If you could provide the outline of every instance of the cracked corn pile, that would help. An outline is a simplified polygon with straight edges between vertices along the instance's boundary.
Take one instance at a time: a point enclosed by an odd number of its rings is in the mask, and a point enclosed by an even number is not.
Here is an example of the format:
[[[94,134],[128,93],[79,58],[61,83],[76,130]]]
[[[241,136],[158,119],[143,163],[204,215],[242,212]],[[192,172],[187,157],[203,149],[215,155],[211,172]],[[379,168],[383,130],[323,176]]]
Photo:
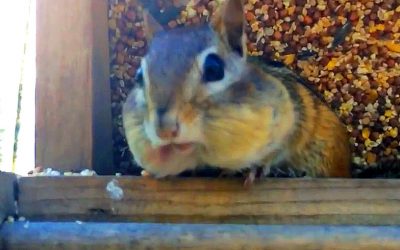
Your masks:
[[[248,0],[245,5],[245,17],[248,23],[246,30],[248,37],[248,48],[249,54],[283,62],[302,76],[318,91],[342,119],[351,135],[350,142],[353,149],[353,160],[356,164],[373,166],[378,163],[399,158],[400,122],[400,0],[365,0],[357,1],[335,0]],[[114,129],[113,134],[114,158],[118,171],[125,173],[132,173],[131,157],[124,136],[121,117],[122,104],[133,85],[132,79],[142,57],[146,51],[146,43],[142,27],[142,8],[135,0],[109,0],[109,33],[110,39],[112,107]],[[171,17],[166,23],[166,27],[173,28],[180,25],[194,25],[208,21],[213,12],[220,4],[221,0],[192,0],[181,10],[180,15]],[[161,14],[167,8],[180,5],[185,1],[170,0],[154,1]]]

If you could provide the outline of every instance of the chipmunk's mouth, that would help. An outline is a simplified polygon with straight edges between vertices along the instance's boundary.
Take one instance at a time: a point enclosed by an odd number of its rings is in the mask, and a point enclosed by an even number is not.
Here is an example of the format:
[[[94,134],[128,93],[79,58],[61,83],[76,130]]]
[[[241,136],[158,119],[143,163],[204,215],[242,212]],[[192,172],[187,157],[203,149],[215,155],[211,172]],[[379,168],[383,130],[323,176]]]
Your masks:
[[[187,154],[192,152],[194,150],[195,146],[195,144],[193,143],[173,143],[169,144],[165,144],[167,145],[160,146],[160,151],[166,153],[176,152],[181,153]]]
[[[182,160],[185,157],[190,156],[194,151],[196,147],[195,143],[168,143],[170,144],[166,144],[150,148],[147,155],[148,159],[147,160],[152,162],[156,164],[160,164],[160,162],[167,162],[171,160],[176,161]]]

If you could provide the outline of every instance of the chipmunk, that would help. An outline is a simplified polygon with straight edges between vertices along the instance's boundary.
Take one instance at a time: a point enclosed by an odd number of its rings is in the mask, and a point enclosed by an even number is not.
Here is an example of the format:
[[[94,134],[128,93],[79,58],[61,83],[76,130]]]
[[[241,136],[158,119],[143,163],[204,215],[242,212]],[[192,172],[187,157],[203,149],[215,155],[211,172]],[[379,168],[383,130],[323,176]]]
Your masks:
[[[250,169],[245,183],[252,183],[255,177],[256,169],[261,166],[266,174],[272,165],[288,164],[291,168],[304,170],[310,177],[350,177],[351,154],[347,131],[334,112],[330,109],[299,82],[298,76],[287,68],[274,67],[253,59],[247,55],[244,29],[245,25],[243,3],[239,0],[226,0],[209,23],[193,27],[183,27],[165,31],[149,14],[144,13],[144,30],[149,44],[147,53],[142,60],[136,76],[136,86],[129,94],[123,108],[123,123],[128,144],[136,162],[154,177],[172,176],[203,165],[215,166],[225,170],[238,171]]]

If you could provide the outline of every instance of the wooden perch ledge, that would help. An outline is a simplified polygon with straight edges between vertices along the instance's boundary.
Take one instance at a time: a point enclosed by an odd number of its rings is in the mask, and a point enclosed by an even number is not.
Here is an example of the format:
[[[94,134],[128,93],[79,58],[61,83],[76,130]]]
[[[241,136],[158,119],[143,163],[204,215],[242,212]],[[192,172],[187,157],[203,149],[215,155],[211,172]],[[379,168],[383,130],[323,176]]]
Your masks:
[[[6,222],[0,226],[0,249],[140,249],[178,249],[182,248],[201,249],[364,249],[400,249],[400,180],[332,179],[268,179],[257,182],[249,191],[243,188],[241,179],[210,179],[188,178],[157,180],[137,177],[96,176],[92,177],[25,177],[18,179],[18,206],[19,216],[24,216],[28,221]],[[3,204],[11,204],[14,200],[7,198],[5,202],[3,197],[10,197],[11,190],[7,196],[0,195]],[[12,215],[13,211],[2,209],[2,216]]]
[[[199,179],[195,178],[159,180],[135,177],[96,176],[98,177],[28,177],[19,179],[19,214],[31,220],[102,220],[146,222],[201,223],[279,224],[336,224],[381,225],[400,225],[400,180],[332,179],[269,179],[257,182],[250,190],[243,189],[241,179]]]

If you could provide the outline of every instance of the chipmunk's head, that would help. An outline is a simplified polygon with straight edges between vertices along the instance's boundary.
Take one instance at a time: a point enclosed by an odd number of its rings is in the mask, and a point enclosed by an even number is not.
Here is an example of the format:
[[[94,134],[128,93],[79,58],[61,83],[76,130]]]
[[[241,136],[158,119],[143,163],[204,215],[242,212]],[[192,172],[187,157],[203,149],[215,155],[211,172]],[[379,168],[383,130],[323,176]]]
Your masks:
[[[178,28],[171,30],[164,30],[148,13],[144,13],[144,29],[149,44],[147,53],[143,58],[136,76],[137,85],[135,105],[141,105],[146,109],[144,123],[146,133],[151,142],[155,145],[197,143],[202,141],[202,128],[204,112],[211,100],[218,99],[233,83],[237,82],[246,70],[246,51],[244,33],[244,17],[242,2],[238,0],[227,0],[220,8],[219,12],[214,15],[210,23],[193,27]]]

